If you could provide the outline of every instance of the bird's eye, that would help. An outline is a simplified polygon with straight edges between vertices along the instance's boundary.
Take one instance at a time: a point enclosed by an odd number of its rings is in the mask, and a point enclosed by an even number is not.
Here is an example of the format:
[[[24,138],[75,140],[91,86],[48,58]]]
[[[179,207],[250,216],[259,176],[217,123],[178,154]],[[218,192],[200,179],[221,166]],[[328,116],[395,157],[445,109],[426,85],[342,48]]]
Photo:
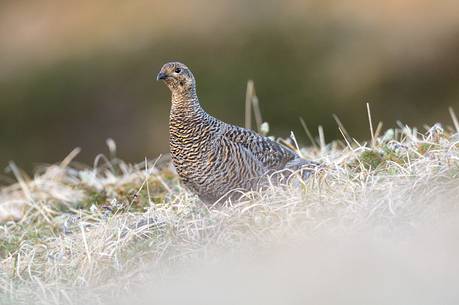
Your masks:
[[[176,68],[175,71],[175,73],[180,73],[181,72],[181,68]]]

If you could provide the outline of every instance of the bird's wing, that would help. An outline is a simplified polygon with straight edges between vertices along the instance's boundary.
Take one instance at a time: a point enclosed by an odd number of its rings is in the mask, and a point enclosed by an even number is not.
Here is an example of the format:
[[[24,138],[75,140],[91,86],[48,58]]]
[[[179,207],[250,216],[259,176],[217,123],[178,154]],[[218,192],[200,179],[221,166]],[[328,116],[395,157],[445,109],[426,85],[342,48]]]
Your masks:
[[[229,125],[223,136],[232,142],[245,148],[268,170],[279,170],[284,168],[287,163],[299,157],[296,153],[282,145],[266,137],[260,136],[251,130],[231,125]]]

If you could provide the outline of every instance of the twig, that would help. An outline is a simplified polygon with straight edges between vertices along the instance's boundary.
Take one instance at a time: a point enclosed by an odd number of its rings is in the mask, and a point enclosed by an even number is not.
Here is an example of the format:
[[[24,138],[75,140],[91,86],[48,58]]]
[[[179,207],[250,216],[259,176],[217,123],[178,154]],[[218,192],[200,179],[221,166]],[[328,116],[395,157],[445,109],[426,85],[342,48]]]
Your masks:
[[[300,121],[312,145],[317,149],[319,149],[318,148],[317,144],[312,135],[305,122],[302,117],[299,117]]]
[[[63,160],[60,164],[59,166],[62,168],[66,168],[75,157],[81,152],[81,148],[77,147],[78,148],[73,149]]]
[[[352,139],[342,123],[336,114],[332,114],[332,115],[336,122],[341,133],[342,134],[344,139],[345,139],[346,143],[349,143],[348,139]]]
[[[371,113],[369,103],[366,103],[368,118],[370,127],[371,137],[371,144],[373,148],[375,145],[375,140],[373,127],[372,122]]]
[[[261,111],[259,107],[259,102],[258,97],[254,94],[252,98],[253,109],[254,111],[255,120],[257,127],[257,131],[260,133],[261,126],[263,122],[262,119]]]
[[[254,93],[254,84],[252,80],[249,80],[247,83],[246,95],[245,102],[245,127],[247,128],[251,128],[251,119],[252,101]]]
[[[299,146],[295,136],[293,132],[294,131],[291,131],[290,136],[294,143],[296,147],[298,153],[301,158],[305,158],[304,157],[301,152],[301,150]]]
[[[324,151],[326,144],[325,140],[323,127],[320,124],[318,127],[319,138],[320,144],[320,148],[322,152]]]
[[[459,122],[453,108],[451,107],[448,108],[448,109],[453,122],[454,126],[456,130],[456,132],[459,132]]]

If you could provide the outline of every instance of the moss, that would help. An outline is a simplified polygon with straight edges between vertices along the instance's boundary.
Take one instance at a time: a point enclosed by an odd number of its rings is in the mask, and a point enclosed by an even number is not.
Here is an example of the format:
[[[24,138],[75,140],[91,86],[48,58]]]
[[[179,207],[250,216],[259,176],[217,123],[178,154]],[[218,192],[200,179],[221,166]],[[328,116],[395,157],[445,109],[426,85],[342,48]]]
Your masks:
[[[427,143],[422,143],[418,145],[417,150],[421,155],[423,155],[427,153],[432,147],[432,145]]]
[[[121,211],[137,212],[141,212],[150,206],[150,199],[153,204],[158,204],[164,202],[165,197],[168,192],[166,188],[156,179],[150,179],[149,183],[142,186],[142,185],[132,183],[123,185],[123,186],[116,189],[117,198],[123,205]]]
[[[391,161],[396,163],[400,165],[403,165],[408,161],[407,158],[406,154],[400,154],[398,153],[394,150],[386,146],[386,147],[383,148],[383,155],[384,161]]]
[[[367,150],[369,151],[364,151],[360,156],[359,158],[363,165],[366,169],[375,169],[381,164],[384,162],[383,154],[373,150]]]
[[[400,152],[388,146],[384,146],[377,150],[368,150],[363,152],[359,157],[360,161],[366,169],[372,169],[374,170],[389,161],[396,163],[403,166],[408,162],[408,156],[406,151]],[[416,158],[416,155],[412,154],[414,155],[410,155],[411,158]]]
[[[78,209],[89,209],[92,205],[101,206],[107,202],[107,195],[105,191],[97,191],[93,189],[92,189],[87,192],[87,197],[82,201],[77,204],[75,208]]]
[[[1,236],[0,241],[0,257],[4,258],[15,253],[21,246],[25,242],[31,245],[37,245],[45,243],[45,239],[49,237],[54,236],[59,233],[60,229],[56,224],[50,224],[43,222],[35,222],[31,223],[16,224],[8,229],[6,236]]]

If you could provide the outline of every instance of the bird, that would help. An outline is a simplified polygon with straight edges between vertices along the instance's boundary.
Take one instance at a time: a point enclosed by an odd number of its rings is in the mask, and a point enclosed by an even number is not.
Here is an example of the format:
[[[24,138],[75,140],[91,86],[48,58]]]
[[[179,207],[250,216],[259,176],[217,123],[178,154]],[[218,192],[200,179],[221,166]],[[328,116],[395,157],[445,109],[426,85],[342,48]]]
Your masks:
[[[302,158],[295,152],[287,147],[267,137],[262,136],[250,129],[244,128],[226,123],[208,114],[201,106],[196,89],[196,81],[192,72],[185,64],[178,62],[169,62],[163,65],[156,79],[164,82],[171,92],[171,104],[169,120],[169,143],[172,162],[184,186],[193,192],[206,204],[214,204],[230,198],[235,200],[240,199],[242,192],[257,190],[261,189],[268,181],[268,177],[280,172],[292,172],[302,170],[303,175],[307,177],[313,168],[317,166],[316,163]]]

